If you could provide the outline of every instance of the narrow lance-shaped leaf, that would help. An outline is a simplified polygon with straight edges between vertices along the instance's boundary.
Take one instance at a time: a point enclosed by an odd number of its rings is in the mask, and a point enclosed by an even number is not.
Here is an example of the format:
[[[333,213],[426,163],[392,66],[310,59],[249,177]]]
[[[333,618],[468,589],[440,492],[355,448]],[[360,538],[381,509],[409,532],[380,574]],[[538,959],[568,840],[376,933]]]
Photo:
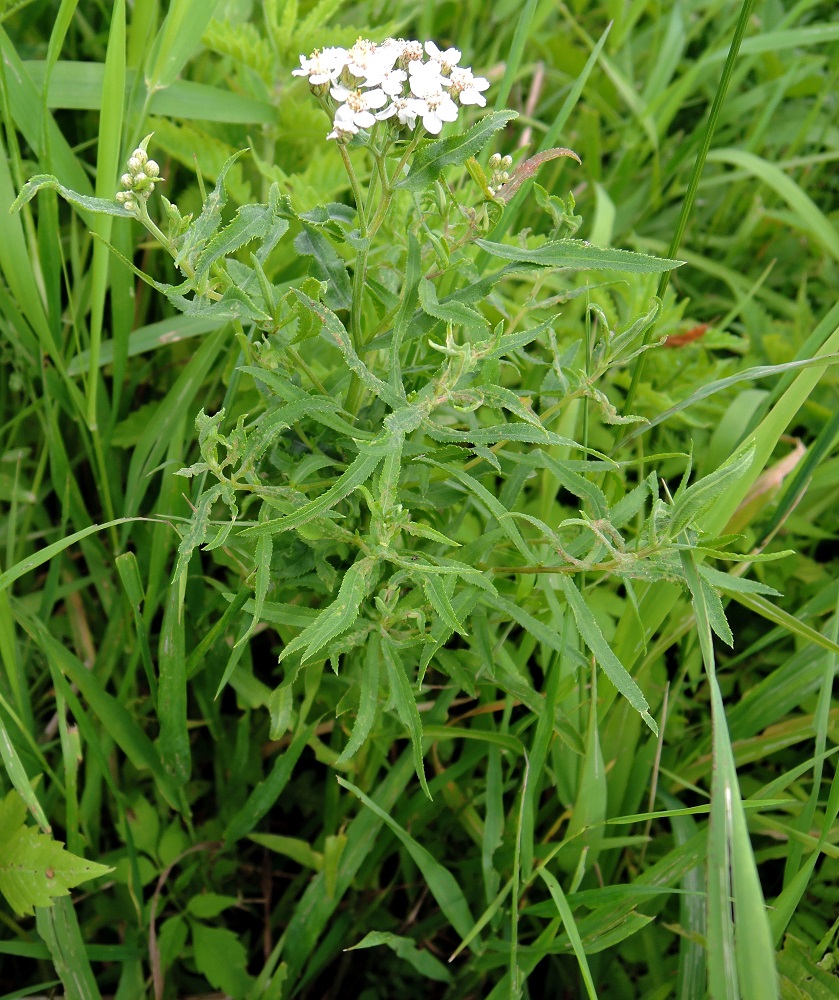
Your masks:
[[[605,639],[595,618],[573,581],[564,575],[556,574],[556,586],[562,592],[571,608],[579,633],[601,667],[618,690],[641,716],[653,732],[658,736],[658,727],[649,713],[649,706],[641,690],[622,664]]]
[[[45,174],[39,174],[32,177],[26,182],[10,208],[9,212],[17,212],[41,190],[45,188],[54,190],[65,200],[75,207],[92,212],[133,219],[135,216],[114,200],[99,198],[82,194],[64,186],[53,175]]]
[[[685,262],[618,249],[597,247],[583,240],[566,239],[547,242],[536,248],[524,248],[478,239],[475,244],[492,255],[501,259],[548,267],[559,267],[577,270],[612,270],[627,273],[658,273],[682,266]]]
[[[356,374],[363,385],[389,405],[395,407],[402,406],[402,396],[389,385],[374,375],[361,360],[353,347],[348,331],[335,314],[325,305],[314,300],[298,289],[294,289],[298,298],[323,324],[327,332],[343,354],[350,369]]]
[[[370,638],[366,646],[360,688],[358,712],[349,741],[338,759],[337,764],[341,764],[351,759],[363,745],[372,729],[379,703],[380,647],[378,636],[374,633]]]
[[[351,566],[345,574],[335,601],[321,612],[313,623],[286,645],[279,657],[281,661],[294,652],[302,649],[304,653],[304,660],[309,659],[335,638],[348,629],[358,616],[361,604],[365,597],[375,563],[370,557],[360,560]]]
[[[465,133],[434,142],[417,153],[414,157],[410,174],[395,185],[396,188],[411,191],[421,191],[436,179],[445,167],[463,163],[482,149],[496,131],[501,129],[518,116],[515,111],[492,111]]]
[[[422,725],[417,706],[415,696],[398,653],[386,635],[382,643],[382,652],[386,664],[391,690],[391,695],[400,720],[410,733],[412,745],[415,770],[426,795],[431,799],[431,794],[428,787],[424,770],[422,740]]]
[[[755,451],[755,444],[753,439],[746,447],[737,451],[715,471],[681,492],[677,493],[675,497],[668,531],[673,538],[689,525],[696,522],[728,489],[748,471],[754,459]]]

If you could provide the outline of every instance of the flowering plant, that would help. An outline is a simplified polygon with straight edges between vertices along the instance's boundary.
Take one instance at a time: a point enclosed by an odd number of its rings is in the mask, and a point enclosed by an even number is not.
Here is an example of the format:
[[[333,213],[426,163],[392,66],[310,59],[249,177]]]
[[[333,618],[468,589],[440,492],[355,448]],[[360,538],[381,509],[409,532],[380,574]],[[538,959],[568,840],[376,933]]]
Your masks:
[[[588,669],[589,659],[565,640],[571,628],[628,703],[655,729],[647,698],[606,642],[579,579],[617,575],[630,594],[633,578],[685,580],[678,549],[715,492],[707,480],[663,499],[653,473],[625,492],[616,463],[590,445],[597,413],[604,441],[610,426],[639,418],[619,414],[607,395],[609,374],[645,349],[642,339],[661,305],[654,300],[617,330],[593,303],[593,334],[588,339],[557,310],[576,295],[574,272],[610,270],[641,277],[675,267],[679,263],[579,241],[573,197],[562,200],[534,183],[543,162],[573,152],[546,148],[517,164],[496,152],[488,160],[489,176],[477,156],[517,116],[514,111],[492,110],[466,130],[437,138],[463,111],[485,107],[489,81],[460,66],[461,52],[429,42],[360,39],[351,48],[323,48],[303,57],[292,75],[304,78],[331,121],[329,135],[347,171],[350,198],[302,211],[275,182],[265,202],[225,214],[230,157],[195,219],[164,197],[159,222],[148,209],[161,169],[147,154],[148,136],[133,153],[114,202],[78,195],[47,174],[33,178],[19,195],[16,208],[48,186],[82,209],[138,220],[171,257],[180,279],[168,284],[125,263],[180,310],[215,322],[220,337],[232,328],[237,359],[223,407],[196,417],[200,453],[179,473],[195,483],[174,573],[181,600],[196,550],[225,551],[232,572],[231,618],[246,613],[218,689],[240,669],[241,649],[253,630],[270,628],[277,637],[282,671],[266,704],[273,738],[303,727],[327,662],[341,685],[340,712],[356,715],[329,758],[344,771],[377,731],[395,725],[410,735],[417,776],[427,792],[418,696],[430,670],[450,699],[484,682],[536,711],[541,700],[533,679],[502,652],[512,629],[539,648],[538,658],[569,657],[568,672]],[[530,192],[545,210],[548,234],[503,238],[515,219],[515,203]],[[582,749],[581,732],[556,709],[555,729],[570,748]],[[249,806],[246,820],[232,819],[226,837],[244,836],[261,816]],[[748,467],[749,454],[738,454],[716,474],[728,481]],[[570,512],[554,500],[560,490],[577,498],[579,510]],[[171,767],[182,770],[184,749],[173,748]],[[542,502],[531,496],[531,479],[541,483]],[[288,249],[284,265],[273,252],[281,242]]]

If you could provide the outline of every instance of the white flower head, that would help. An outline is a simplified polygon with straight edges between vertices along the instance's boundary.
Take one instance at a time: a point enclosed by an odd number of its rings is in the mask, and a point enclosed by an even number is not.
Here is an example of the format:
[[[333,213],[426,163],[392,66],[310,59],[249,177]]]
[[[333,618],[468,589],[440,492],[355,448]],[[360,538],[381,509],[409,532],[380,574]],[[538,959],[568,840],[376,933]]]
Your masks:
[[[413,40],[400,40],[400,52],[399,57],[400,65],[404,68],[409,68],[412,63],[421,62],[423,58],[423,46],[419,41]]]
[[[292,76],[307,76],[311,87],[318,87],[326,84],[331,85],[336,83],[346,63],[347,53],[345,49],[338,47],[331,47],[321,50],[316,50],[308,58],[300,55],[300,68],[292,71]]]
[[[433,61],[421,62],[414,61],[409,64],[409,81],[411,93],[414,97],[422,99],[429,95],[435,95],[447,81],[442,77],[440,64]]]
[[[400,125],[407,126],[411,131],[415,128],[416,120],[422,109],[421,103],[414,98],[395,97],[392,103],[376,114],[377,120],[386,120],[396,116]]]
[[[347,51],[346,68],[347,74],[356,80],[361,81],[368,87],[377,87],[385,74],[392,70],[398,56],[398,51],[390,44],[377,45],[368,39],[359,38],[353,46]],[[345,78],[344,83],[352,82]]]
[[[389,96],[393,98],[403,95],[404,84],[407,78],[407,73],[401,69],[390,69],[382,73],[377,85]]]
[[[429,40],[425,44],[425,51],[433,62],[438,64],[445,75],[449,75],[454,67],[456,67],[461,58],[461,53],[458,49],[451,47],[442,52],[435,43]]]
[[[387,102],[387,98],[383,90],[379,88],[369,90],[351,89],[341,86],[331,88],[331,95],[340,104],[336,110],[334,121],[335,128],[345,132],[356,133],[358,129],[371,127],[376,123],[376,118],[370,111],[382,108]]]
[[[441,87],[435,92],[428,91],[421,99],[415,99],[412,104],[418,116],[422,118],[423,127],[431,134],[439,134],[445,122],[454,122],[458,115],[458,108],[448,93]]]
[[[451,96],[457,99],[461,105],[478,105],[482,107],[486,105],[486,99],[481,92],[487,90],[490,86],[489,81],[481,77],[475,77],[470,68],[461,68],[457,67],[452,70],[449,80],[449,87]]]

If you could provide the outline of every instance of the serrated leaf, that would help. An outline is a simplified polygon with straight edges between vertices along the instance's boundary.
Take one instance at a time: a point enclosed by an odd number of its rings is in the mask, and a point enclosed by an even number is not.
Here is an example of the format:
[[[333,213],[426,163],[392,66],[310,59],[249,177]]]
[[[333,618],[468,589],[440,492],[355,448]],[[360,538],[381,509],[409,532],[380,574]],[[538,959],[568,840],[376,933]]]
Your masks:
[[[572,611],[578,631],[600,666],[618,690],[641,716],[654,734],[658,735],[658,727],[649,713],[649,706],[641,690],[606,641],[594,616],[573,581],[567,577],[557,574],[556,579],[557,588],[563,593]]]
[[[388,932],[376,931],[371,931],[357,944],[345,950],[349,951],[358,950],[385,945],[393,950],[398,957],[407,962],[421,975],[434,980],[448,983],[452,982],[452,977],[444,965],[428,951],[418,949],[413,939],[396,935]]]
[[[547,242],[536,248],[523,248],[481,239],[476,239],[475,244],[496,258],[546,267],[559,267],[577,270],[613,270],[625,273],[658,273],[682,266],[683,262],[619,249],[601,248],[582,240],[566,239]]]
[[[673,505],[668,530],[670,537],[676,537],[689,525],[693,524],[735,483],[747,473],[754,459],[756,442],[752,439],[745,448],[741,448],[726,460],[719,468],[683,491],[677,492]]]
[[[310,521],[329,510],[346,497],[352,493],[371,476],[380,463],[383,456],[378,453],[361,452],[346,471],[333,486],[321,496],[287,515],[244,529],[242,535],[259,534],[267,531],[278,533],[293,529]]]
[[[21,916],[34,914],[34,907],[51,907],[55,897],[68,895],[71,888],[85,881],[102,876],[114,870],[107,866],[85,860],[66,851],[62,843],[53,839],[36,828],[25,826],[26,805],[16,791],[12,789],[0,803],[0,891],[14,911]]]
[[[325,305],[312,299],[299,289],[295,289],[295,293],[302,303],[320,320],[328,334],[341,351],[349,367],[357,376],[363,385],[389,405],[396,408],[401,406],[403,402],[401,395],[390,385],[371,373],[355,351],[348,331],[335,314]]]
[[[415,769],[421,785],[428,798],[432,798],[427,783],[424,769],[422,741],[422,725],[413,689],[408,679],[399,654],[388,636],[384,636],[381,643],[382,653],[386,665],[392,698],[399,718],[410,734]]]
[[[304,222],[303,229],[294,240],[294,247],[298,254],[313,257],[315,262],[314,271],[315,277],[329,284],[325,299],[329,308],[350,310],[352,302],[352,283],[345,263],[325,235],[312,226]]]
[[[375,563],[372,558],[367,557],[353,564],[344,575],[336,600],[319,614],[316,620],[284,647],[279,657],[280,662],[296,650],[303,650],[303,661],[309,659],[335,638],[348,629],[358,617],[361,604],[365,597]]]
[[[489,325],[485,317],[475,309],[464,303],[454,301],[439,303],[434,285],[427,279],[421,278],[418,285],[419,301],[423,309],[428,315],[454,326],[485,328]]]
[[[432,606],[439,616],[449,628],[464,636],[468,634],[463,625],[458,619],[452,605],[450,597],[443,582],[438,575],[423,572],[421,569],[417,569],[417,573],[420,577],[423,590]]]
[[[363,745],[369,735],[376,717],[379,702],[380,650],[378,636],[374,633],[369,638],[365,651],[360,687],[358,711],[349,741],[338,759],[337,764],[348,762]]]
[[[126,218],[136,218],[133,214],[128,212],[117,201],[99,198],[82,194],[66,187],[60,183],[55,176],[47,174],[40,174],[32,177],[26,182],[8,210],[13,213],[17,212],[41,190],[45,188],[56,191],[64,200],[76,207],[90,212]]]
[[[225,928],[208,926],[194,921],[192,929],[193,957],[198,970],[214,988],[219,989],[235,1000],[242,1000],[253,981],[246,971],[248,958],[245,948],[237,934]]]
[[[275,207],[268,205],[243,205],[238,210],[232,222],[207,243],[197,259],[196,266],[196,281],[201,282],[208,276],[210,268],[218,260],[235,252],[243,246],[255,239],[265,240],[270,237],[273,246],[289,228],[288,220],[276,217]]]
[[[239,150],[226,160],[219,173],[215,187],[209,194],[197,219],[190,226],[183,237],[183,241],[175,260],[175,265],[180,268],[185,262],[194,269],[196,262],[206,245],[221,223],[221,212],[227,201],[227,194],[225,186],[226,175],[235,162],[246,150]]]
[[[416,192],[424,189],[437,178],[445,167],[463,163],[482,149],[494,134],[518,116],[517,112],[507,110],[490,112],[470,129],[466,133],[434,142],[425,147],[415,154],[410,174],[396,184],[395,188]]]

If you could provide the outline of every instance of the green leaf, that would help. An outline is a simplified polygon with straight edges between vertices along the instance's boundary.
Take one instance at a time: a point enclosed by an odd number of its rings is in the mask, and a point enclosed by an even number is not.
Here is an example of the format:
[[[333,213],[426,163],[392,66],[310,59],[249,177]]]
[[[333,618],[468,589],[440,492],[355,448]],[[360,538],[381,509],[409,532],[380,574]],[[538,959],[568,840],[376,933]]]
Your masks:
[[[389,637],[385,636],[381,642],[382,653],[386,664],[391,691],[391,695],[400,719],[410,733],[411,738],[415,770],[426,795],[431,799],[424,771],[422,739],[422,725],[414,693],[407,677],[404,666],[395,647]]]
[[[437,319],[442,320],[451,325],[482,329],[488,327],[488,321],[478,311],[467,304],[455,301],[439,303],[434,285],[428,280],[422,277],[418,285],[419,300],[423,310],[429,315]]]
[[[26,182],[10,207],[9,212],[17,212],[41,190],[45,188],[58,192],[64,200],[76,207],[89,212],[134,219],[134,215],[130,213],[117,201],[100,198],[82,194],[66,187],[60,183],[56,177],[48,174],[39,174],[32,177]]]
[[[244,205],[239,208],[232,222],[207,243],[196,262],[196,280],[200,282],[206,278],[212,265],[220,259],[234,253],[243,246],[255,239],[267,240],[275,244],[289,228],[289,222],[285,219],[277,216],[277,203],[270,205]]]
[[[366,644],[360,688],[358,711],[349,741],[338,759],[337,764],[342,764],[350,760],[364,744],[371,730],[376,717],[379,703],[380,651],[378,637],[374,633]]]
[[[516,111],[503,110],[489,113],[465,133],[434,142],[425,147],[415,154],[410,174],[396,184],[394,188],[417,192],[423,190],[436,179],[445,167],[463,163],[482,149],[494,134],[518,116]]]
[[[227,194],[225,186],[226,175],[235,162],[246,150],[239,150],[227,159],[220,170],[215,187],[207,197],[199,216],[189,227],[183,237],[179,251],[174,262],[180,269],[185,262],[195,270],[197,262],[212,236],[221,224],[221,213],[227,201]]]
[[[436,900],[443,913],[460,936],[465,937],[469,934],[475,922],[464,894],[451,872],[437,861],[426,848],[422,847],[393,817],[353,784],[339,776],[337,780],[340,785],[358,797],[362,803],[387,825],[405,847],[421,872],[429,890]]]
[[[390,385],[373,375],[357,354],[352,344],[349,333],[344,325],[328,307],[314,300],[298,289],[294,291],[300,300],[323,324],[326,331],[342,352],[349,367],[358,377],[363,385],[389,405],[396,408],[403,405],[402,395]]]
[[[581,240],[567,239],[547,242],[538,247],[528,249],[479,239],[474,242],[485,251],[496,257],[517,262],[549,267],[559,267],[577,270],[612,270],[628,273],[658,273],[682,266],[683,262],[624,250],[598,247]]]
[[[558,589],[562,592],[572,610],[579,633],[603,670],[618,690],[641,716],[654,734],[658,736],[658,727],[649,713],[649,706],[641,690],[622,664],[605,639],[593,614],[572,580],[558,573],[554,578]]]
[[[71,888],[85,881],[102,876],[114,870],[104,865],[86,861],[67,852],[62,844],[35,828],[26,826],[24,821],[27,810],[26,804],[15,790],[11,790],[0,804],[0,891],[14,911],[21,916],[34,914],[34,907],[51,907],[55,897],[68,895]]]
[[[676,491],[668,529],[670,537],[676,537],[687,527],[695,523],[727,490],[747,473],[752,464],[755,454],[755,443],[752,439],[746,447],[741,448],[731,456],[715,471],[684,490]]]
[[[192,926],[193,957],[198,970],[214,988],[221,990],[235,1000],[242,1000],[253,982],[247,972],[248,956],[239,936],[232,931],[222,927],[211,927],[195,922]]]
[[[336,483],[321,496],[299,508],[290,514],[245,529],[241,535],[259,534],[267,531],[275,533],[283,532],[299,526],[324,513],[352,493],[370,477],[380,463],[382,455],[362,451]]]
[[[352,303],[352,284],[345,264],[327,237],[313,226],[303,222],[303,230],[294,241],[295,250],[301,255],[314,257],[315,261],[314,274],[319,280],[327,282],[328,286],[326,301],[331,308],[349,310]]]
[[[285,646],[279,657],[280,662],[293,652],[303,649],[303,662],[312,657],[350,627],[358,616],[362,602],[366,595],[376,560],[366,557],[353,564],[345,574],[335,601],[321,612],[312,624]]]
[[[452,977],[445,966],[428,951],[418,949],[413,939],[396,935],[388,932],[371,931],[357,944],[345,950],[351,951],[386,945],[392,949],[398,957],[407,962],[421,975],[434,980],[448,983],[452,982]]]

